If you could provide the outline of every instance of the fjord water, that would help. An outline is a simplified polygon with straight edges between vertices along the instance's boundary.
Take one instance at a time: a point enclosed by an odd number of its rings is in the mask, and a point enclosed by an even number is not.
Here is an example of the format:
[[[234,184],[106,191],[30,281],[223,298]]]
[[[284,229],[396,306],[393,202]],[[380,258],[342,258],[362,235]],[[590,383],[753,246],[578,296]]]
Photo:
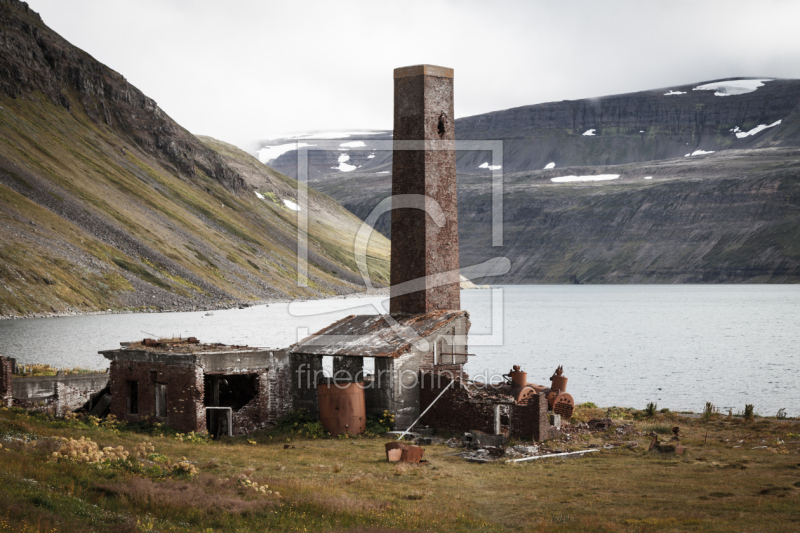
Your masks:
[[[466,370],[472,377],[501,375],[518,363],[528,373],[529,381],[546,384],[555,367],[562,364],[569,381],[568,390],[579,403],[590,401],[602,406],[628,406],[642,408],[654,401],[661,408],[700,412],[708,401],[723,410],[743,411],[745,404],[753,404],[757,414],[774,415],[783,407],[789,416],[800,416],[800,285],[526,285],[462,291],[462,307],[470,312],[472,324],[469,344],[471,356]],[[0,321],[0,353],[26,363],[47,363],[61,367],[106,368],[108,362],[96,351],[117,348],[120,342],[155,336],[197,336],[202,341],[282,348],[346,315],[376,313],[386,298],[341,298],[218,311],[207,317],[205,312],[107,315]]]

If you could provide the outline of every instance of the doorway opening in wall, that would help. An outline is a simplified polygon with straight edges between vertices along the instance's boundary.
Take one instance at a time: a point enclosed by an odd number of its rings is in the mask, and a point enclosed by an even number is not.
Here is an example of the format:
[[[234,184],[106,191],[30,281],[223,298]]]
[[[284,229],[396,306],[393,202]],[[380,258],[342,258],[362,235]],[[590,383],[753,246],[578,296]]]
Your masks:
[[[212,438],[217,439],[223,436],[233,436],[232,427],[232,410],[228,407],[206,407],[206,428],[208,433]]]
[[[155,417],[167,417],[167,385],[163,383],[155,383]]]
[[[204,374],[204,403],[206,407],[228,407],[236,412],[257,396],[258,388],[258,378],[256,374],[236,374],[232,375],[212,374]]]
[[[138,382],[134,381],[127,382],[128,387],[127,406],[127,414],[138,414]]]

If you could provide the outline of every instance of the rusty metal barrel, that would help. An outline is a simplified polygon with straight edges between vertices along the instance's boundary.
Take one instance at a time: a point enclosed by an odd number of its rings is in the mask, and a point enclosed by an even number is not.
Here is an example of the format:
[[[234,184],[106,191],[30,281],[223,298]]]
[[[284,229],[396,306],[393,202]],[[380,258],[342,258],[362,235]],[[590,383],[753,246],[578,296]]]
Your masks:
[[[565,393],[567,386],[568,378],[563,376],[553,376],[551,379],[551,388],[554,390],[559,390]]]
[[[509,373],[511,380],[514,387],[523,387],[527,385],[527,373],[522,371],[513,371]]]
[[[363,382],[353,383],[331,382],[318,384],[319,407],[320,419],[323,426],[334,437],[344,433],[355,435],[364,432],[366,428],[366,420],[365,397]]]

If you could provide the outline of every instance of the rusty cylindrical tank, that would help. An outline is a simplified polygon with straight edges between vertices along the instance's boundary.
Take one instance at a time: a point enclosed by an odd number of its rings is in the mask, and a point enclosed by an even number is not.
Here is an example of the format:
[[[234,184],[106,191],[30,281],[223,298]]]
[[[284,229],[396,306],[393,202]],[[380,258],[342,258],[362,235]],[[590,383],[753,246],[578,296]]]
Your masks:
[[[366,420],[365,397],[363,383],[331,383],[318,384],[319,407],[320,419],[323,426],[334,437],[344,433],[355,435],[364,432],[366,428]]]
[[[551,386],[550,390],[546,392],[546,396],[550,409],[556,413],[567,419],[571,417],[573,413],[575,404],[574,400],[570,394],[566,392],[568,378],[563,375],[563,366],[559,366],[551,378]]]
[[[513,371],[509,373],[513,387],[523,387],[527,385],[527,373],[522,371]]]
[[[551,389],[555,390],[566,391],[568,378],[563,376],[554,376],[551,380]]]

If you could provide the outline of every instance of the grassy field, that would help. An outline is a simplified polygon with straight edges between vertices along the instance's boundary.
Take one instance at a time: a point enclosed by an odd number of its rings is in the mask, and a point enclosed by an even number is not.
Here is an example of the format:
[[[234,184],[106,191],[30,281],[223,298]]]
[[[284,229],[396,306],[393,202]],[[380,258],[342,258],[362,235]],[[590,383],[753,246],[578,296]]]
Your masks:
[[[800,531],[800,424],[791,420],[762,419],[753,421],[719,415],[691,418],[664,412],[648,418],[640,411],[613,409],[616,425],[633,424],[624,434],[613,428],[600,432],[572,433],[571,438],[549,443],[550,448],[581,449],[595,444],[602,451],[578,459],[549,459],[510,465],[502,461],[486,464],[471,463],[451,454],[458,451],[443,445],[426,446],[426,466],[387,463],[383,451],[384,438],[309,438],[277,431],[212,442],[193,435],[180,435],[160,427],[132,427],[95,419],[55,420],[45,414],[2,409],[0,421],[0,531],[343,531],[366,532],[409,531],[555,531],[639,532],[656,531]],[[99,462],[71,462],[58,452],[63,447],[90,447],[82,437],[98,444],[112,458]],[[685,455],[647,451],[653,431],[668,444],[673,425],[680,425]],[[603,416],[607,410],[579,408],[573,421]]]

